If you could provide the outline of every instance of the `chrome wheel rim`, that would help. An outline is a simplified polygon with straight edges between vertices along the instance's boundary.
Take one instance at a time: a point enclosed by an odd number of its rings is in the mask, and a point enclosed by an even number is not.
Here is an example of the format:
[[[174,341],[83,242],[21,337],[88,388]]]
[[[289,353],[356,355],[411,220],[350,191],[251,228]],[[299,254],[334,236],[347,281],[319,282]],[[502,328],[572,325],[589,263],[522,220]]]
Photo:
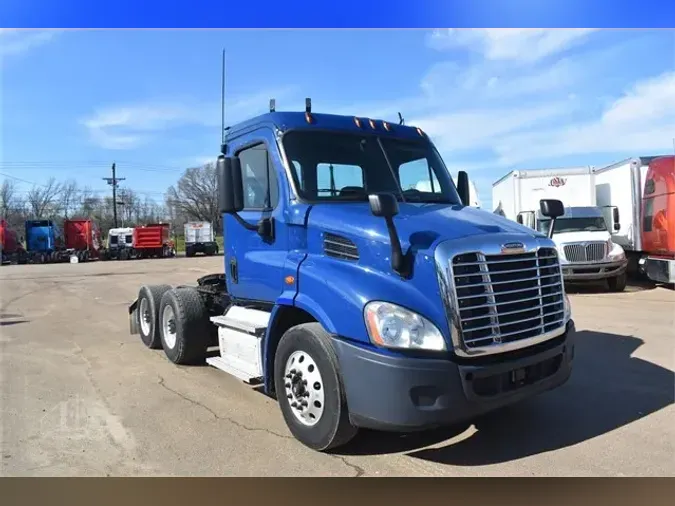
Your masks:
[[[164,307],[162,315],[162,332],[164,341],[167,347],[171,349],[175,347],[177,338],[175,317],[174,312],[171,306],[168,305]]]
[[[310,355],[303,351],[296,351],[290,355],[286,363],[284,377],[285,393],[294,416],[301,424],[308,426],[314,426],[322,417],[325,405],[324,396],[324,386],[321,374],[316,363]]]
[[[149,336],[151,331],[151,322],[152,316],[149,303],[146,298],[142,298],[141,301],[139,311],[139,319],[141,327],[142,332],[145,336]]]

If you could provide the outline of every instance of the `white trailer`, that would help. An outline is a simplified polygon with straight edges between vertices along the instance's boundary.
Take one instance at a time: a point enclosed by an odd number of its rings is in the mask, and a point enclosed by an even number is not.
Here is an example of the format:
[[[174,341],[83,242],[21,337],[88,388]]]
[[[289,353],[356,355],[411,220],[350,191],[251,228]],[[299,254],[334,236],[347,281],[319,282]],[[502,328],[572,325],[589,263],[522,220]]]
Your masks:
[[[621,246],[612,242],[610,228],[614,223],[606,211],[597,206],[594,173],[592,166],[555,169],[519,170],[513,171],[493,183],[493,203],[496,207],[494,212],[544,233],[548,233],[551,221],[541,215],[539,208],[541,199],[556,199],[562,201],[566,213],[555,222],[552,238],[557,246],[565,280],[574,282],[606,280],[611,290],[622,291],[626,284],[626,256]]]
[[[214,237],[214,232],[211,222],[202,221],[198,222],[189,222],[184,225],[185,247],[185,252],[188,257],[194,256],[197,253],[203,253],[206,255],[211,256],[218,253],[219,249]]]
[[[649,163],[657,156],[640,156],[626,159],[605,167],[594,169],[596,198],[599,205],[607,208],[618,209],[615,213],[616,222],[613,232],[613,240],[629,252],[637,252],[642,251],[641,236],[641,204],[645,180]]]
[[[593,170],[592,166],[578,167],[555,169],[515,170],[510,172],[495,182],[492,187],[492,201],[496,211],[501,210],[500,214],[514,221],[518,221],[519,214],[523,223],[535,229],[535,218],[541,199],[556,199],[562,201],[565,207],[592,207],[596,205],[595,194],[593,183]]]

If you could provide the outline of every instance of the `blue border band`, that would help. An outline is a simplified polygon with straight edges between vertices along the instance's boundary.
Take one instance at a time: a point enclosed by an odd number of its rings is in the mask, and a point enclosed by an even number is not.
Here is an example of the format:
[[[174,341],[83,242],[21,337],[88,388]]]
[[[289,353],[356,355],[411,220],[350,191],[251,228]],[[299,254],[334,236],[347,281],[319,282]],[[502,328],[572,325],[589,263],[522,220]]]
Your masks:
[[[209,0],[185,2],[154,0],[118,0],[108,3],[93,0],[1,0],[0,5],[0,26],[7,28],[354,28],[527,27],[561,28],[567,27],[616,28],[675,28],[675,3],[664,0],[510,0],[391,0],[386,1],[342,0],[327,2],[304,0],[259,0],[255,2],[228,2]]]

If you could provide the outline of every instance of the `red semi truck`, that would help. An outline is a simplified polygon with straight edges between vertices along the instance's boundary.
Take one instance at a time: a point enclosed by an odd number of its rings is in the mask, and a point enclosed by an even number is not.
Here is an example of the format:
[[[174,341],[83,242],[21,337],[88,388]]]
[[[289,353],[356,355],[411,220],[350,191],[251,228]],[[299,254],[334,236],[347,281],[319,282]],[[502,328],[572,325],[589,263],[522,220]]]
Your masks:
[[[671,284],[675,283],[675,156],[671,155],[635,157],[594,171],[597,205],[612,211],[606,217],[612,233],[612,240],[623,247],[629,259],[629,266],[633,271],[637,268],[648,276],[652,281]]]
[[[133,231],[133,240],[134,258],[170,257],[175,255],[175,246],[173,242],[170,238],[170,228],[169,224],[163,223],[156,223],[135,227]]]
[[[22,264],[27,262],[27,255],[23,246],[19,240],[16,232],[10,228],[6,221],[3,218],[0,222],[0,263],[4,264],[9,263],[17,263]]]
[[[73,254],[77,256],[79,262],[83,262],[94,258],[98,258],[101,248],[101,240],[100,231],[96,223],[89,219],[71,219],[64,221],[63,229],[64,233],[65,247],[68,250],[72,250]]]

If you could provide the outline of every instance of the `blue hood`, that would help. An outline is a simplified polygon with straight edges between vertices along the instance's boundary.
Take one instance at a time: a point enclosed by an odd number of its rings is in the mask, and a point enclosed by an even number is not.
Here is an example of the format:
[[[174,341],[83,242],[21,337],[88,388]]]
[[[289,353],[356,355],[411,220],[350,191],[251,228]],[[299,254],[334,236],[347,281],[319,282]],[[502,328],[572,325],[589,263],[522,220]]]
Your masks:
[[[474,208],[456,205],[399,203],[399,213],[394,220],[404,253],[412,244],[415,250],[432,250],[440,241],[457,239],[476,235],[496,233],[518,233],[530,236],[545,237],[544,235],[532,229],[492,213]],[[373,247],[378,242],[389,247],[389,237],[384,218],[373,217],[368,203],[340,203],[314,206],[310,211],[309,225],[324,231],[346,236],[359,245]]]

